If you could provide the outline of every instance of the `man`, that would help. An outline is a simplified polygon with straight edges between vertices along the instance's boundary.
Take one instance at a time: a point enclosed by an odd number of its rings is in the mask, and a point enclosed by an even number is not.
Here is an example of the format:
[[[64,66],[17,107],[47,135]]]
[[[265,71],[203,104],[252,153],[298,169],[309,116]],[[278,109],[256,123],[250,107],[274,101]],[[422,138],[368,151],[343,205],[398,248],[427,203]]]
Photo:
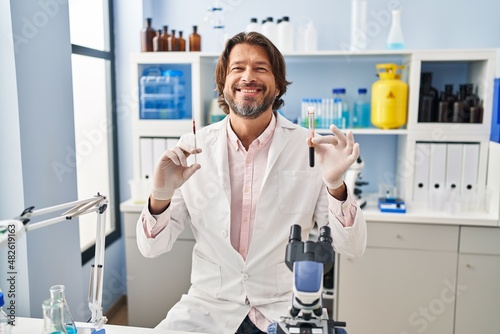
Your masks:
[[[284,263],[285,251],[291,226],[298,223],[302,228],[302,237],[305,241],[315,222],[318,226],[329,225],[332,230],[333,245],[337,252],[353,257],[362,255],[366,244],[366,225],[360,209],[343,182],[343,175],[359,155],[359,147],[350,132],[345,135],[332,125],[333,136],[323,136],[308,140],[308,130],[293,124],[277,113],[288,85],[284,58],[274,45],[262,35],[254,32],[238,34],[228,41],[215,69],[219,105],[228,115],[224,120],[201,129],[197,134],[197,149],[192,134],[183,135],[177,147],[165,152],[155,168],[152,193],[137,225],[138,245],[144,256],[154,257],[168,251],[189,220],[196,242],[193,250],[191,288],[171,310],[158,327],[170,329],[208,333],[265,333],[268,324],[287,314],[291,302],[292,274]],[[309,167],[308,144],[314,145],[317,163],[314,168]],[[197,154],[197,163],[193,163],[192,154]],[[164,287],[149,287],[156,289],[168,288],[168,281]]]

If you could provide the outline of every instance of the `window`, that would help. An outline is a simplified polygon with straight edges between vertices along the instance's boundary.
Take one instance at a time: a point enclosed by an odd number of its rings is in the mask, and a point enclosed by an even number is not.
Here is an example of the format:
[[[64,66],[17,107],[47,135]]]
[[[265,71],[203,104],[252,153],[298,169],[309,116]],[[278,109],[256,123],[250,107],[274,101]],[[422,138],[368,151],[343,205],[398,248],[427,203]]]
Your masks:
[[[120,226],[117,222],[120,216],[117,202],[118,194],[116,164],[116,134],[115,130],[116,118],[113,106],[115,92],[114,83],[114,65],[113,42],[111,31],[112,23],[112,0],[69,0],[69,9],[72,51],[72,66],[74,109],[75,143],[77,174],[78,198],[82,199],[90,197],[99,192],[107,196],[109,200],[106,221],[106,246],[121,236]],[[80,230],[80,246],[82,253],[82,264],[93,258],[95,250],[96,224],[94,215],[87,215],[79,218]]]

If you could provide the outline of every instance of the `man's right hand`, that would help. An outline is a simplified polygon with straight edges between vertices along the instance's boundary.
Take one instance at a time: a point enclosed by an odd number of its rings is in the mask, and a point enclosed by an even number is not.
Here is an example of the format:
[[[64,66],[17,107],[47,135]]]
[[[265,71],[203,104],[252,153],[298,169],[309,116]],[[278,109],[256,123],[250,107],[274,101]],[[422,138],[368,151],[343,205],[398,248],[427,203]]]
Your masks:
[[[186,143],[180,142],[177,146],[166,151],[157,163],[154,170],[152,191],[150,198],[150,212],[153,214],[158,214],[162,212],[167,208],[176,189],[182,186],[197,170],[201,168],[200,164],[187,165],[187,157],[192,154],[197,154],[203,151],[199,148],[195,149]]]

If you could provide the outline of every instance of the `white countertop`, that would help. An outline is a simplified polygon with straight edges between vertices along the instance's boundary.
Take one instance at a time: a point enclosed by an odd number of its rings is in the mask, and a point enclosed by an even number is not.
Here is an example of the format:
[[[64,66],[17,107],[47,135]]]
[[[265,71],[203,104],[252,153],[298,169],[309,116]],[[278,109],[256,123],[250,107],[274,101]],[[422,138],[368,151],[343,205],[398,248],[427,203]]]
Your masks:
[[[408,208],[406,213],[385,213],[379,211],[376,205],[372,204],[363,209],[364,216],[367,222],[384,222],[407,223],[435,224],[450,225],[475,226],[499,226],[500,223],[497,215],[485,212],[463,212],[454,214],[444,211],[433,211],[412,207]],[[121,212],[132,212],[141,213],[145,203],[134,203],[131,199],[121,203],[120,208]]]
[[[126,326],[109,325],[105,325],[104,328],[106,334],[147,334],[151,333],[160,334],[197,334],[190,332],[191,333],[186,332],[166,330],[162,330],[147,328],[130,327]],[[15,323],[16,325],[13,330],[11,334],[32,334],[41,333],[43,326],[43,319],[29,318],[17,317]],[[77,323],[77,327],[79,327],[79,323]]]

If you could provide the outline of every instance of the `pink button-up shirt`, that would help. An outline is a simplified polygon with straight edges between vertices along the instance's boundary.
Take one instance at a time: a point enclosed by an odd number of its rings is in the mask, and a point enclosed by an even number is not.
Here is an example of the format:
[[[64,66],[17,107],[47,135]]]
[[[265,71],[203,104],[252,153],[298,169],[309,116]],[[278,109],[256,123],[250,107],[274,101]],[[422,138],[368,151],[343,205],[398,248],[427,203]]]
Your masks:
[[[276,118],[274,114],[269,125],[259,137],[252,142],[247,151],[232,129],[228,121],[227,136],[228,159],[231,189],[231,216],[230,239],[233,247],[245,260],[252,238],[252,234],[255,223],[255,212],[267,166],[268,154],[276,126]],[[356,204],[352,196],[348,196],[346,201],[338,201],[333,196],[329,196],[329,208],[343,225],[347,227],[353,224],[356,211]],[[147,236],[153,238],[165,228],[170,217],[167,210],[162,214],[153,216],[157,222],[153,222],[143,219],[144,232]],[[265,332],[271,321],[256,309],[252,308],[248,315],[252,322],[261,330]]]

